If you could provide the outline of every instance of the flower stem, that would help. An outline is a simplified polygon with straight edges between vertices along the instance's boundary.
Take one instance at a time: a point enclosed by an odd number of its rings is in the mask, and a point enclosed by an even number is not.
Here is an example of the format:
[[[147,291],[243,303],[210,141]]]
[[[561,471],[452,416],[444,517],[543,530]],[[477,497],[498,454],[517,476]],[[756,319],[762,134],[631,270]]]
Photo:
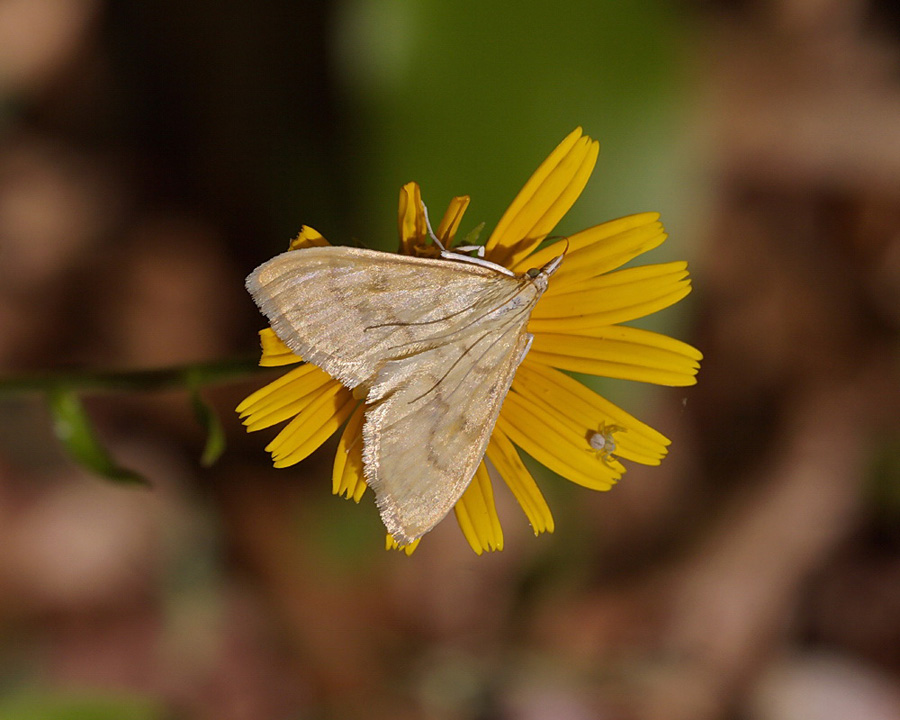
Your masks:
[[[74,391],[92,393],[124,391],[156,391],[177,388],[192,388],[248,376],[263,370],[258,365],[258,356],[240,358],[231,358],[203,363],[186,364],[152,369],[102,371],[94,370],[56,371],[23,374],[15,376],[0,377],[0,397],[48,391],[61,387]]]

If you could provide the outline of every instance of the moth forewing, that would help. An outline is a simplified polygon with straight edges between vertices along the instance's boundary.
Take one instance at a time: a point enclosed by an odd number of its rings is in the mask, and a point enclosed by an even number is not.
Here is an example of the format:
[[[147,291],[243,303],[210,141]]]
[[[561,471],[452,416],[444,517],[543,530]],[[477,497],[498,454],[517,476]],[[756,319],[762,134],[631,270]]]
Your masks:
[[[352,248],[320,247],[285,252],[259,267],[248,277],[246,286],[279,337],[290,349],[350,387],[366,390],[367,411],[363,431],[364,470],[388,530],[400,544],[408,544],[433,528],[463,495],[481,461],[502,404],[531,340],[526,328],[532,310],[562,258],[556,258],[543,267],[518,275],[484,261],[477,263],[458,260],[417,258]]]
[[[283,253],[260,266],[247,278],[246,287],[278,336],[294,352],[352,388],[369,382],[383,361],[441,332],[442,319],[463,320],[472,315],[478,302],[505,291],[496,278],[511,280],[485,267],[443,260],[411,257],[362,249],[330,246],[300,249]]]

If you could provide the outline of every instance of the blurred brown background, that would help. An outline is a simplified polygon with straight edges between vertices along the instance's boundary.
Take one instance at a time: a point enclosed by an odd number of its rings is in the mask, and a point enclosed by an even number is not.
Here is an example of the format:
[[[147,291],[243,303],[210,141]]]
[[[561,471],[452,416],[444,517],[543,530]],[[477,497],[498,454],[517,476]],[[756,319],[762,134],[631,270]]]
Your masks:
[[[386,552],[370,495],[358,506],[330,496],[331,445],[292,470],[274,471],[262,449],[272,434],[246,436],[230,409],[273,373],[207,391],[226,424],[229,451],[211,470],[198,465],[203,439],[183,392],[90,397],[88,407],[113,455],[152,480],[152,490],[115,486],[80,470],[58,450],[40,397],[0,398],[0,718],[263,720],[289,718],[767,720],[889,720],[900,715],[900,17],[887,0],[582,1],[573,3],[365,0],[332,3],[267,2],[117,3],[100,0],[0,0],[0,361],[5,375],[40,369],[149,367],[254,353],[261,320],[242,288],[243,277],[308,222],[333,241],[393,249],[397,190],[414,179],[438,213],[455,193],[474,197],[463,233],[483,219],[490,227],[546,152],[579,123],[603,144],[597,172],[562,233],[631,212],[661,210],[672,238],[645,262],[687,258],[697,288],[686,303],[653,319],[652,326],[696,344],[707,356],[696,389],[603,386],[609,396],[674,440],[661,468],[632,467],[614,491],[597,495],[539,473],[557,522],[556,534],[535,539],[509,496],[497,490],[507,550],[476,558],[451,519],[429,536],[412,558]]]

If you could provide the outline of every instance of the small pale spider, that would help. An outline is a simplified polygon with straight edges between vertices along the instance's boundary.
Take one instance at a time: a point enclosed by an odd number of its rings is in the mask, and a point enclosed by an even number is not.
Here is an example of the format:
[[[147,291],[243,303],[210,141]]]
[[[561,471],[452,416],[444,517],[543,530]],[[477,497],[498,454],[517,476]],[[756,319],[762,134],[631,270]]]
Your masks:
[[[589,435],[588,441],[591,448],[597,452],[598,456],[607,466],[612,467],[611,460],[612,454],[616,452],[617,447],[614,435],[617,432],[626,432],[625,428],[612,424],[601,423],[597,430]]]

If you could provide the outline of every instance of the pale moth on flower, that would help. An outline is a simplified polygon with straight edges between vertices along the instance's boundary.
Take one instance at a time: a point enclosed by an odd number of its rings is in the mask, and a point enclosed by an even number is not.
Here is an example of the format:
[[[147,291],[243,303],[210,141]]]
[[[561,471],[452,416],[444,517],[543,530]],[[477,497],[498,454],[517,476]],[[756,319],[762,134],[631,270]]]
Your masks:
[[[596,163],[599,145],[577,127],[544,160],[507,209],[483,246],[458,246],[455,236],[470,199],[456,196],[433,233],[416,182],[401,188],[398,216],[400,247],[397,254],[332,246],[320,233],[305,225],[288,252],[262,265],[249,277],[246,285],[272,326],[260,332],[263,365],[295,367],[246,398],[237,408],[249,432],[286,424],[267,446],[276,467],[288,467],[305,459],[335,433],[339,435],[332,473],[332,492],[359,502],[371,486],[387,530],[386,547],[401,547],[408,555],[451,508],[467,541],[476,553],[503,549],[503,534],[494,498],[494,483],[503,480],[536,534],[555,531],[553,515],[520,451],[567,480],[593,490],[609,490],[626,470],[622,460],[657,466],[667,452],[668,439],[578,380],[571,373],[675,386],[694,385],[702,354],[674,338],[625,324],[674,304],[691,292],[686,262],[627,266],[630,260],[660,245],[667,236],[656,212],[639,213],[596,225],[553,242],[551,233],[582,192]]]
[[[429,233],[441,252],[438,260],[344,247],[318,247],[286,252],[261,265],[247,278],[246,286],[278,337],[297,354],[325,371],[365,400],[366,410],[363,428],[365,474],[388,532],[403,546],[411,543],[433,528],[449,512],[464,493],[483,458],[504,399],[533,338],[525,329],[534,307],[563,258],[561,254],[540,267],[517,274],[496,263],[445,250],[429,227]]]

